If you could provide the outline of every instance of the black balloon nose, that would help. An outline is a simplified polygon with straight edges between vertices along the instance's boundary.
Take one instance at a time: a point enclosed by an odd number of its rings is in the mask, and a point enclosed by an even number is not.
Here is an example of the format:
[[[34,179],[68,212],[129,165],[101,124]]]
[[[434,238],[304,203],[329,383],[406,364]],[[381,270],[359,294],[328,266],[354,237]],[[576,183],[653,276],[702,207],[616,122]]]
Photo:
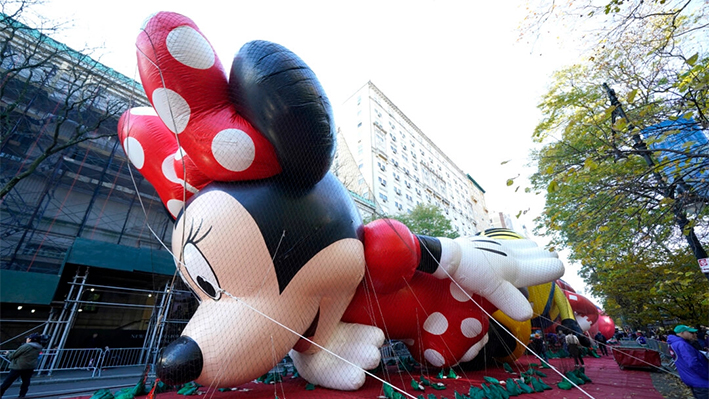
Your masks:
[[[202,371],[203,365],[203,360],[202,353],[197,343],[188,336],[182,336],[163,349],[156,370],[157,377],[166,384],[171,385],[181,384],[192,381],[198,378]]]

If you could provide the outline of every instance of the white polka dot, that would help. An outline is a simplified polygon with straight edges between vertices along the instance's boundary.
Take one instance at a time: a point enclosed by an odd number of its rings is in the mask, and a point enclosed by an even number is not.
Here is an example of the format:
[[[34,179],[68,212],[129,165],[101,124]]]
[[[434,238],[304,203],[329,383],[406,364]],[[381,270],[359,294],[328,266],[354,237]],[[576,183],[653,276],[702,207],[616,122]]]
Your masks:
[[[174,166],[174,155],[168,155],[163,161],[161,166],[162,174],[166,177],[168,181],[175,183],[181,184],[182,180],[177,177],[176,172]]]
[[[466,362],[471,360],[475,358],[488,341],[489,338],[487,333],[481,340],[468,349],[465,354],[461,357],[460,362]]]
[[[172,30],[168,35],[166,39],[166,46],[171,55],[179,62],[190,67],[198,69],[207,69],[214,65],[216,57],[212,48],[207,40],[198,32],[191,27],[187,26],[181,26]]]
[[[432,365],[436,367],[440,367],[444,365],[445,360],[443,356],[437,351],[432,349],[426,349],[424,352],[424,358]]]
[[[482,332],[482,325],[478,319],[474,318],[465,318],[461,323],[461,331],[464,336],[468,338],[474,338]]]
[[[430,315],[426,320],[423,325],[424,330],[434,335],[439,335],[444,334],[448,327],[448,322],[445,316],[439,312],[435,312]]]
[[[141,116],[157,116],[156,112],[155,112],[154,108],[150,107],[135,107],[130,110],[130,114],[132,115]]]
[[[460,289],[458,285],[454,282],[451,282],[449,289],[452,297],[455,299],[460,302],[465,302],[469,300],[469,296],[465,292]]]
[[[167,201],[167,207],[169,211],[173,216],[173,217],[177,217],[177,216],[182,209],[184,204],[184,202],[180,200],[172,199],[171,199]]]
[[[189,105],[186,100],[177,93],[171,90],[162,88],[159,88],[153,91],[152,96],[153,104],[158,115],[166,126],[174,133],[180,134],[184,130],[188,123],[190,118],[191,112]]]
[[[133,137],[126,137],[123,142],[123,147],[129,159],[134,166],[139,170],[143,168],[145,159],[145,156],[143,148],[139,141]]]
[[[197,193],[198,191],[197,189],[177,176],[175,169],[174,159],[177,157],[177,153],[174,155],[170,155],[163,160],[161,167],[162,172],[165,177],[168,181],[182,185],[190,192]]]
[[[226,129],[219,132],[214,138],[212,142],[212,153],[219,164],[230,171],[239,172],[247,169],[252,164],[255,157],[255,146],[251,138],[243,131],[236,129]]]
[[[177,161],[181,160],[186,154],[186,153],[182,147],[179,147],[174,156]]]

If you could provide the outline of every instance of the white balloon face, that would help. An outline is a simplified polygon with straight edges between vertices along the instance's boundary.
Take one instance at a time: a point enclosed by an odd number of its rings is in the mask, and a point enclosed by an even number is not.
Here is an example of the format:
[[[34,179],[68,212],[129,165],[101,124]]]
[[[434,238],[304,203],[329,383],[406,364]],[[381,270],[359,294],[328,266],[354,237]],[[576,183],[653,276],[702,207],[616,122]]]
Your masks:
[[[178,266],[182,277],[202,300],[220,300],[222,290],[237,297],[250,296],[266,283],[269,277],[275,278],[275,271],[268,251],[256,223],[245,208],[229,195],[220,191],[211,191],[197,197],[189,206],[182,217],[176,221],[175,230],[173,234],[173,251],[181,262]]]

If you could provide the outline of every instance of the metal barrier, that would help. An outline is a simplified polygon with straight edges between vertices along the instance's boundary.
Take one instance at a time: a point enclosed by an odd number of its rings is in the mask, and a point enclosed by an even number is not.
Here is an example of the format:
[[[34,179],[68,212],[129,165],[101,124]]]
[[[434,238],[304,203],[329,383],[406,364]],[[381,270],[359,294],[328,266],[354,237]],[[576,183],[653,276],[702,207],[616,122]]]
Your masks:
[[[102,370],[109,368],[114,368],[134,366],[146,364],[142,361],[144,354],[148,349],[146,348],[107,348],[102,351],[98,364],[98,375],[100,376]]]
[[[145,365],[145,354],[150,350],[147,348],[90,348],[88,349],[43,349],[38,360],[38,365],[35,370],[39,375],[44,374],[51,375],[53,371],[68,370],[86,370],[93,377],[100,377],[102,369]],[[15,350],[9,350],[4,356],[0,356],[0,373],[9,372],[10,361],[8,357]]]

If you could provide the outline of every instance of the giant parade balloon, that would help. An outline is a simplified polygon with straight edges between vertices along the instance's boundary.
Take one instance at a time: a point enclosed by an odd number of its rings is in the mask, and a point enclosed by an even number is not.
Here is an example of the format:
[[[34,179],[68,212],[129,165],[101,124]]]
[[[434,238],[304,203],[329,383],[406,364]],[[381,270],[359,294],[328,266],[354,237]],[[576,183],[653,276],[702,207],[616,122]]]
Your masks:
[[[178,339],[162,350],[157,368],[158,378],[171,385],[192,381],[211,386],[237,386],[257,378],[273,368],[284,357],[289,354],[301,376],[312,383],[333,389],[356,390],[364,383],[366,371],[380,364],[380,349],[386,338],[404,341],[420,361],[442,368],[475,358],[488,339],[489,315],[499,310],[512,320],[526,321],[534,315],[522,288],[552,282],[564,273],[558,257],[526,239],[505,240],[482,236],[453,238],[419,236],[397,221],[383,219],[364,225],[346,188],[328,171],[334,157],[336,127],[328,98],[313,71],[296,55],[278,44],[262,41],[247,42],[235,56],[228,77],[210,43],[191,19],[178,14],[160,11],[148,20],[137,40],[138,65],[143,86],[152,107],[127,111],[120,120],[119,135],[129,160],[155,187],[166,208],[175,219],[172,245],[177,271],[201,303]]]

